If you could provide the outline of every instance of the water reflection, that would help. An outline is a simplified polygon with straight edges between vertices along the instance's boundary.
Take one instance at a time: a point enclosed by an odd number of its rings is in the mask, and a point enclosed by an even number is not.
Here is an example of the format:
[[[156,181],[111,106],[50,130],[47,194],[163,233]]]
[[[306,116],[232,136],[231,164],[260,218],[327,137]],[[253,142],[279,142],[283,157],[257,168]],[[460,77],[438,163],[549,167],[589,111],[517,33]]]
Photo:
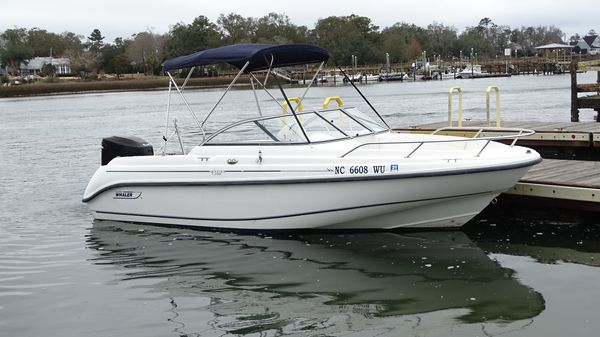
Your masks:
[[[450,311],[453,318],[464,323],[498,321],[508,322],[533,318],[544,310],[544,300],[541,295],[516,280],[512,271],[491,260],[463,232],[387,233],[327,234],[320,233],[276,235],[272,236],[199,231],[102,221],[96,221],[88,238],[88,246],[96,251],[95,264],[117,268],[118,281],[151,280],[150,291],[167,294],[178,323],[185,327],[192,323],[184,320],[186,310],[178,302],[194,296],[206,298],[205,310],[213,314],[207,323],[215,329],[241,334],[271,330],[286,331],[326,330],[332,326],[340,324],[335,317],[348,324],[358,325],[361,319]]]
[[[494,208],[489,208],[464,228],[469,237],[476,241],[479,247],[488,252],[532,257],[541,263],[569,262],[591,266],[600,266],[600,222],[594,213],[577,212],[543,208],[528,208],[502,203]]]

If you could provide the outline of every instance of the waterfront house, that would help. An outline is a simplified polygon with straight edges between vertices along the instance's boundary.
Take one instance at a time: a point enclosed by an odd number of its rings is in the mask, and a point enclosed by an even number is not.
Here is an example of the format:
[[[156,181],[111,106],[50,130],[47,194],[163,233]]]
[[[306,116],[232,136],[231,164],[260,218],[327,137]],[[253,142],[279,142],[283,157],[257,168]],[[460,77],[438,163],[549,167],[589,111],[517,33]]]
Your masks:
[[[55,74],[59,75],[68,74],[72,73],[70,65],[70,60],[67,58],[43,57],[36,57],[25,62],[21,63],[19,71],[22,76],[33,75],[39,75],[42,71],[43,67],[47,65],[52,65],[55,69]]]
[[[589,35],[584,37],[578,42],[576,46],[580,49],[582,53],[588,53],[586,54],[596,55],[600,54],[600,36],[598,35]]]

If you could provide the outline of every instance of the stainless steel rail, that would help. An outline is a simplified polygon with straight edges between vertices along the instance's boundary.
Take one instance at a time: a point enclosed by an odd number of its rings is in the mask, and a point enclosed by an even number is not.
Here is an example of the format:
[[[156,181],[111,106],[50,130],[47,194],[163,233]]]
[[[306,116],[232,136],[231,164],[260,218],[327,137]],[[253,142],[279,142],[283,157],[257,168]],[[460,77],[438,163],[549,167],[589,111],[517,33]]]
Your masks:
[[[349,151],[340,156],[340,158],[344,158],[357,150],[366,146],[377,145],[388,145],[411,144],[416,144],[416,147],[409,152],[404,158],[409,158],[421,148],[424,144],[439,143],[452,143],[463,142],[486,141],[482,148],[477,153],[474,157],[479,157],[492,140],[493,141],[508,139],[513,139],[510,145],[512,147],[516,142],[518,138],[529,136],[535,134],[535,131],[529,129],[513,128],[499,128],[485,127],[481,128],[473,127],[442,127],[432,132],[433,135],[441,131],[476,131],[476,137],[472,138],[449,139],[441,140],[409,141],[379,142],[368,142],[357,145]],[[514,132],[516,134],[485,137],[477,137],[486,130],[499,132],[498,131]]]

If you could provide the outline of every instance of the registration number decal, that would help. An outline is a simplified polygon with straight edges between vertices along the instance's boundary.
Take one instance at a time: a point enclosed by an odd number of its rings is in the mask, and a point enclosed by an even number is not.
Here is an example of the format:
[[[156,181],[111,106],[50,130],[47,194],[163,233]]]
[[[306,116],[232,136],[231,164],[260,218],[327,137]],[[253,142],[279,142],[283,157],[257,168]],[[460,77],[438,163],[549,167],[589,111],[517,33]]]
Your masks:
[[[335,175],[347,175],[345,174],[354,175],[366,175],[371,173],[378,174],[384,174],[386,171],[386,165],[353,165],[351,166],[335,166],[333,171]]]

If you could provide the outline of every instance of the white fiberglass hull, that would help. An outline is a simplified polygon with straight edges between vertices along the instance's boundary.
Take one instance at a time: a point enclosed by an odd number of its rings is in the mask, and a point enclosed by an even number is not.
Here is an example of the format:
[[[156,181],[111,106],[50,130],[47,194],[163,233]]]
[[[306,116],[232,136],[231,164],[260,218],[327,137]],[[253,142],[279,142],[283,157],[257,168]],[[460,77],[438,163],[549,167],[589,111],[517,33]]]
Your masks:
[[[261,215],[236,212],[238,206],[249,204],[248,200],[223,200],[202,205],[202,201],[196,204],[182,203],[175,205],[169,204],[167,209],[158,205],[166,201],[138,201],[136,207],[122,207],[111,205],[112,201],[99,199],[89,206],[96,209],[93,216],[97,219],[220,228],[253,229],[307,229],[311,228],[370,229],[389,229],[401,227],[455,227],[463,225],[482,210],[500,191],[478,193],[473,195],[440,197],[418,200],[404,200],[375,204],[354,202],[334,193],[326,195],[334,200],[320,200],[325,202],[321,207],[301,213],[294,205],[286,205],[286,193],[277,193],[282,197],[276,208],[266,210],[263,205],[256,208],[266,211]],[[164,196],[165,199],[180,199],[189,200],[190,195],[197,195],[206,192],[215,193],[215,188],[164,187],[149,187],[135,190],[145,195],[154,194]],[[223,211],[228,217],[211,217],[209,212],[202,212],[210,209]],[[329,187],[322,186],[316,190],[333,190]],[[361,191],[350,191],[349,193],[362,194]],[[267,188],[268,193],[272,193],[273,188]],[[228,188],[216,188],[223,191]],[[244,195],[241,188],[236,188]]]
[[[394,164],[364,165],[369,173],[340,174],[333,167],[343,167],[349,172],[350,165],[337,166],[331,165],[331,169],[321,169],[317,166],[285,171],[262,168],[253,171],[249,169],[226,172],[227,166],[216,171],[164,170],[148,170],[135,173],[136,179],[130,179],[131,167],[121,171],[109,165],[97,172],[95,178],[102,182],[93,188],[89,186],[84,198],[97,219],[222,228],[253,229],[306,229],[310,228],[387,229],[402,227],[454,227],[461,226],[486,207],[493,198],[513,185],[540,158],[536,153],[525,160],[508,164],[474,168],[451,169],[417,173],[394,171]],[[373,170],[377,165],[384,173],[373,174]],[[111,173],[115,178],[107,178]]]

